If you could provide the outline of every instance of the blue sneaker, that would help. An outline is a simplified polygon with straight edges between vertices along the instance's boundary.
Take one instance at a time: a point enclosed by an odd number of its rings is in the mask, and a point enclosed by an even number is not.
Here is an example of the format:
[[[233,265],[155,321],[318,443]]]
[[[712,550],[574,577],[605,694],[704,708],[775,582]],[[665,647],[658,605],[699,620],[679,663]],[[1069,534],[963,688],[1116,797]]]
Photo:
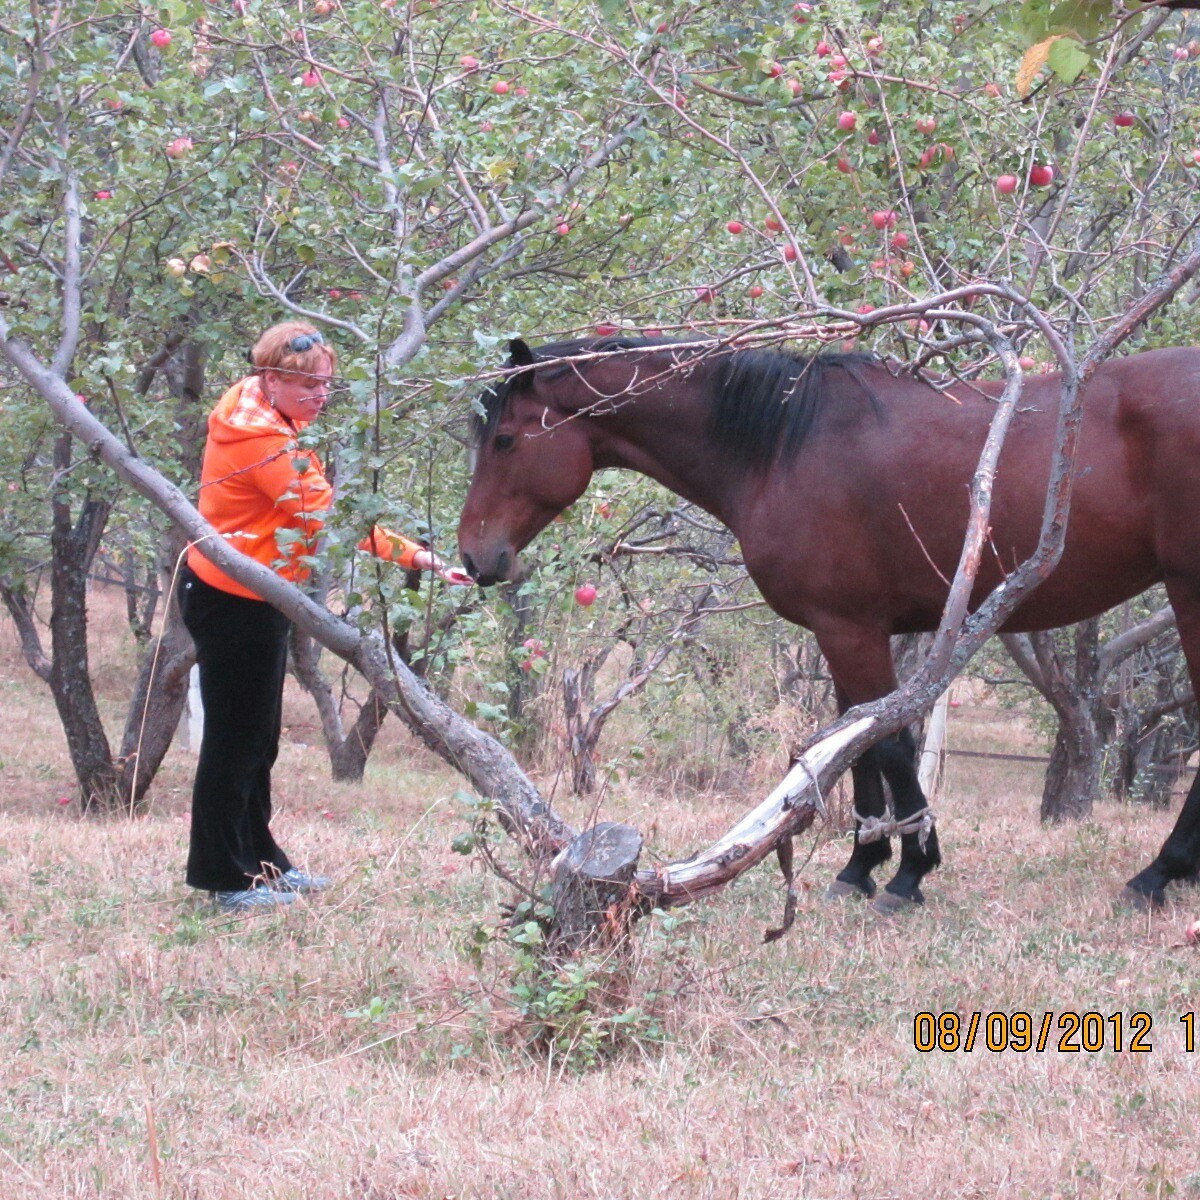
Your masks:
[[[318,893],[328,888],[332,882],[329,877],[308,874],[293,867],[273,880],[269,886],[280,894],[309,894]]]
[[[254,888],[226,891],[216,891],[212,893],[213,901],[217,908],[225,912],[246,912],[265,909],[275,909],[287,906],[298,898],[295,893],[275,891],[267,888]]]

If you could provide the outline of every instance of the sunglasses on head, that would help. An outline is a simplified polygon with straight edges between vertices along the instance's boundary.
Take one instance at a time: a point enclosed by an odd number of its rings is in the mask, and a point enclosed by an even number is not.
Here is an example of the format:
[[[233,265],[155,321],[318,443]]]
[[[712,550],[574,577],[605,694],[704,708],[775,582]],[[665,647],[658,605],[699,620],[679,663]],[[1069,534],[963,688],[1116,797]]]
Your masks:
[[[301,334],[294,337],[287,343],[290,350],[296,353],[304,353],[316,345],[323,345],[325,341],[322,334],[319,332]]]

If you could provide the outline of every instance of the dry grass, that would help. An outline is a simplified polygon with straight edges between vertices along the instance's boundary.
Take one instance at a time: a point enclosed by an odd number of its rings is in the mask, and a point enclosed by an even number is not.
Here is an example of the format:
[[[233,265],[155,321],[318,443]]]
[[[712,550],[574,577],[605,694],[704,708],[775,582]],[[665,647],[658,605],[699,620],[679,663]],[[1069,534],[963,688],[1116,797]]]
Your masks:
[[[674,934],[645,930],[636,988],[662,990],[666,1045],[637,1044],[609,1067],[581,1074],[520,1052],[497,955],[478,972],[460,948],[474,923],[492,921],[504,891],[448,848],[463,822],[452,797],[459,783],[392,729],[361,788],[331,785],[306,702],[289,693],[290,735],[278,771],[280,839],[304,861],[338,879],[327,899],[274,919],[203,917],[182,882],[189,758],[173,751],[145,819],[82,823],[55,802],[70,790],[64,745],[47,694],[25,670],[9,628],[0,626],[0,683],[7,697],[0,741],[0,1003],[6,1018],[1,1032],[0,1196],[396,1200],[400,1197],[561,1198],[673,1197],[1119,1197],[1200,1194],[1194,1147],[1200,1090],[1177,1016],[1191,1009],[1198,951],[1180,944],[1195,905],[1189,893],[1153,919],[1114,912],[1112,895],[1159,844],[1174,815],[1105,806],[1094,824],[1044,831],[1037,826],[1038,767],[954,759],[940,828],[950,864],[930,882],[927,910],[908,920],[878,921],[859,903],[830,907],[819,896],[846,853],[845,841],[823,841],[802,876],[804,888],[794,933],[768,948],[759,939],[782,910],[777,878],[763,868],[714,901],[684,913]],[[912,1041],[917,1011],[1147,1011],[1154,1017],[1153,1053],[916,1053]],[[655,854],[678,855],[722,829],[748,797],[653,795],[624,784],[607,797],[604,813],[649,829]],[[1010,713],[956,709],[950,736],[961,745],[1032,749]],[[117,645],[97,657],[114,713],[129,677],[130,649]]]

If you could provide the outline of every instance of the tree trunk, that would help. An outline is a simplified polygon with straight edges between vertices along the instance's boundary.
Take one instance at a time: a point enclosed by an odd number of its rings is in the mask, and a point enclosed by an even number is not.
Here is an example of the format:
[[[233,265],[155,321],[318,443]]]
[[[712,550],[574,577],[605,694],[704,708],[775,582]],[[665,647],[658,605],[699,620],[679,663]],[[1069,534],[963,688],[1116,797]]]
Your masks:
[[[126,718],[119,763],[122,793],[130,809],[140,809],[146,794],[173,740],[188,699],[189,672],[196,659],[195,648],[180,614],[173,567],[187,542],[177,530],[171,530],[165,539],[164,565],[168,568],[167,601],[161,634],[144,652]]]
[[[314,700],[317,707],[326,748],[330,758],[333,779],[342,782],[361,782],[368,757],[387,713],[387,707],[377,690],[372,688],[348,734],[345,730],[338,702],[331,685],[320,668],[319,661],[321,648],[310,635],[293,625],[289,641],[292,669],[297,679]]]
[[[1091,814],[1094,800],[1100,788],[1104,749],[1095,720],[1086,705],[1080,704],[1058,709],[1059,726],[1044,782],[1040,819],[1049,824],[1084,819]]]
[[[603,821],[582,833],[558,858],[552,883],[551,901],[554,909],[554,927],[547,947],[553,957],[570,957],[588,948],[619,949],[626,944],[633,919],[630,891],[643,843],[640,833],[630,826]]]
[[[110,511],[109,503],[88,498],[82,504],[77,522],[72,526],[68,497],[57,492],[52,500],[51,567],[51,653],[50,688],[65,733],[84,811],[117,809],[123,804],[121,782],[98,710],[90,677],[87,635],[87,598],[88,574]],[[73,438],[65,433],[55,445],[55,464],[60,472],[68,470]]]

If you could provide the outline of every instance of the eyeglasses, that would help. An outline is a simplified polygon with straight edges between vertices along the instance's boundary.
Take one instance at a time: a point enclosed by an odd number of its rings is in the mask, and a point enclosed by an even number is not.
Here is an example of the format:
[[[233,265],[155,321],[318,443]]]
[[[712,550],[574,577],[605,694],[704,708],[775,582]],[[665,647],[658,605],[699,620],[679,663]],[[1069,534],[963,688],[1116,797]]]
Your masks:
[[[325,340],[319,331],[310,334],[306,333],[295,336],[288,342],[288,346],[291,351],[298,353],[304,353],[316,345],[323,345]]]

